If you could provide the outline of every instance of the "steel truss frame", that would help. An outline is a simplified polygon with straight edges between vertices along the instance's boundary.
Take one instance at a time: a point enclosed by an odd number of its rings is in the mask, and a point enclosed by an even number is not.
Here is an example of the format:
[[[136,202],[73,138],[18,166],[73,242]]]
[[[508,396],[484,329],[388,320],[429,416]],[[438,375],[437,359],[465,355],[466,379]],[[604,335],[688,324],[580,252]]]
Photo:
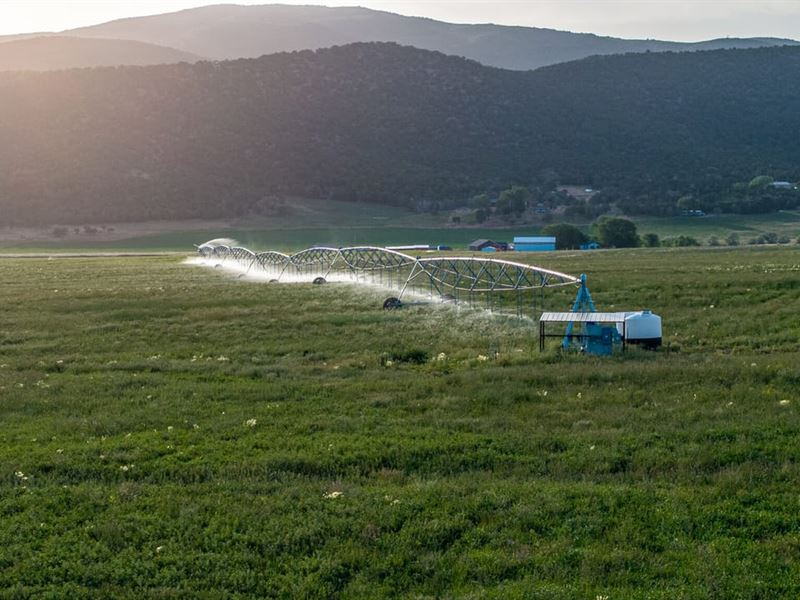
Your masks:
[[[274,281],[313,281],[317,283],[328,281],[350,281],[377,285],[396,292],[398,296],[387,299],[384,307],[393,308],[401,306],[403,297],[410,296],[417,299],[426,296],[431,300],[482,305],[491,310],[516,308],[518,316],[530,311],[539,312],[545,309],[544,291],[549,289],[581,286],[581,278],[532,265],[499,259],[470,256],[456,256],[416,257],[386,248],[366,246],[340,248],[324,247],[313,247],[291,255],[275,251],[255,253],[245,248],[208,242],[198,247],[198,256],[218,265],[236,269],[243,273],[259,274],[270,277]]]

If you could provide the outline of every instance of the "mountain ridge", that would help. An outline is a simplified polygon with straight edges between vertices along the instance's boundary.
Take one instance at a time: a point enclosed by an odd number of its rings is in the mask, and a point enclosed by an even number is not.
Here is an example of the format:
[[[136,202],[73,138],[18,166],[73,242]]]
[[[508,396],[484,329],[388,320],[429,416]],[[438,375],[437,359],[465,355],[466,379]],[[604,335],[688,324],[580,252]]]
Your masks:
[[[589,33],[576,33],[543,28],[489,24],[458,24],[357,7],[334,7],[314,6],[217,4],[156,15],[126,18],[60,32],[74,36],[127,39],[169,47],[216,60],[251,58],[281,52],[321,48],[360,42],[391,42],[473,59],[486,65],[517,70],[528,70],[599,54],[657,51],[693,51],[734,47],[793,45],[800,43],[794,40],[766,38],[725,38],[689,43],[654,40],[628,40]]]
[[[130,40],[125,40],[48,35],[2,42],[0,42],[0,71],[26,70],[41,71],[64,69],[109,66],[140,66],[182,62],[194,62],[201,60],[200,56],[163,46]]]

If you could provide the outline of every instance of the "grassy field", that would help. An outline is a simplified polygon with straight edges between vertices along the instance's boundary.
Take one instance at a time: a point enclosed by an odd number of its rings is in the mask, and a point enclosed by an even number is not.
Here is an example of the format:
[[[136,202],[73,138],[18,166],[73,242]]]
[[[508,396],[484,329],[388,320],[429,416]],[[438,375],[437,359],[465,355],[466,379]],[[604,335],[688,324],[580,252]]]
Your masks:
[[[800,211],[781,211],[775,213],[751,215],[735,215],[727,214],[698,217],[647,218],[635,219],[640,233],[653,232],[664,238],[686,235],[694,237],[702,242],[706,242],[710,236],[715,236],[724,241],[727,236],[734,233],[739,235],[741,244],[745,244],[764,233],[774,233],[787,236],[795,242],[800,236]]]
[[[800,330],[800,249],[746,248],[553,253],[536,258],[567,273],[586,272],[599,310],[650,308],[664,317],[666,349],[605,358],[538,352],[532,324],[449,307],[420,307],[388,313],[381,310],[382,291],[341,285],[274,285],[237,280],[217,270],[186,266],[177,257],[0,261],[0,597],[313,598],[771,599],[800,597],[800,443],[798,345]]]
[[[105,242],[92,242],[84,239],[67,241],[39,242],[27,245],[8,246],[0,249],[3,252],[76,251],[181,251],[214,238],[224,237],[233,238],[246,247],[256,250],[279,249],[285,251],[298,251],[315,245],[336,247],[363,245],[390,246],[395,245],[442,244],[466,248],[470,242],[480,237],[509,241],[516,235],[523,235],[531,229],[497,230],[455,229],[449,228],[378,227],[343,227],[276,229],[218,229],[199,231],[184,231]]]
[[[192,246],[214,238],[229,237],[252,249],[296,251],[315,245],[341,246],[362,245],[406,245],[417,244],[446,245],[464,249],[472,241],[481,237],[510,242],[514,236],[536,235],[542,227],[533,225],[504,228],[456,228],[446,225],[446,217],[413,213],[397,208],[339,202],[324,203],[304,201],[285,214],[214,228],[187,230],[168,231],[150,235],[127,236],[111,241],[99,241],[88,235],[74,236],[67,239],[44,241],[0,241],[0,253],[32,252],[183,251]],[[652,232],[663,238],[685,235],[692,236],[704,243],[713,235],[723,240],[731,233],[739,234],[742,245],[767,232],[785,235],[795,242],[800,236],[800,213],[792,210],[764,215],[715,215],[704,217],[647,218],[635,219],[640,234]],[[589,232],[591,224],[582,224],[582,228]]]

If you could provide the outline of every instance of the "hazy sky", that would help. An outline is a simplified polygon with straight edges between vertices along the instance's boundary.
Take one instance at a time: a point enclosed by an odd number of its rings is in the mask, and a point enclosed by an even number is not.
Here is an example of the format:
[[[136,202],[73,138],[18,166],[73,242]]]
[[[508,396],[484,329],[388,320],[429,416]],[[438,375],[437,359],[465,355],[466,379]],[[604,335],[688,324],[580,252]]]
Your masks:
[[[323,4],[331,6],[362,6],[410,15],[426,16],[453,22],[492,22],[502,24],[536,26],[632,38],[655,38],[687,41],[720,37],[768,36],[800,38],[800,0],[495,0],[283,0],[282,4]],[[201,5],[224,3],[204,0],[0,0],[0,34],[61,30],[125,17],[168,12]],[[237,4],[266,4],[268,0],[238,0]]]

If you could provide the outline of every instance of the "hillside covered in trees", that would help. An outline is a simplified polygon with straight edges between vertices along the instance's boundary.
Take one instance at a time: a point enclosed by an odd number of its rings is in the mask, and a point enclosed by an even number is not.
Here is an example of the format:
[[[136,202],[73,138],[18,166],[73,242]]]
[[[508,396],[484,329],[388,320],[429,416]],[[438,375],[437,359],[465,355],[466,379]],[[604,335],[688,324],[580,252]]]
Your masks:
[[[393,44],[369,43],[226,62],[0,74],[0,218],[4,224],[96,222],[196,217],[227,217],[257,213],[276,196],[303,196],[413,206],[425,201],[458,202],[478,193],[498,191],[514,184],[577,183],[598,187],[629,211],[669,214],[685,196],[722,202],[737,183],[762,174],[790,182],[800,180],[800,48],[789,47],[686,53],[655,53],[591,58],[528,72],[504,71],[463,59]]]

